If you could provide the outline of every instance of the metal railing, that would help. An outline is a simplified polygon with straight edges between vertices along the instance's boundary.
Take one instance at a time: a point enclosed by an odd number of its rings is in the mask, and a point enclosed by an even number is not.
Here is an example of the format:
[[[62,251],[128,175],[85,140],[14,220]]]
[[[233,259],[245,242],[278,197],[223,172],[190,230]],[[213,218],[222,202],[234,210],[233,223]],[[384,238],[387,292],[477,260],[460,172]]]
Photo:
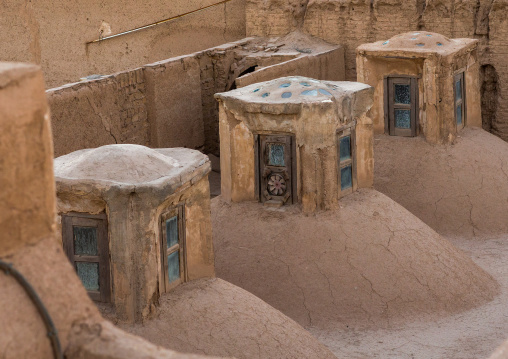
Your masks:
[[[223,1],[213,4],[191,11],[178,15],[162,20],[146,25],[122,32],[117,34],[111,35],[104,37],[100,36],[99,39],[87,42],[86,44],[98,43],[103,41],[121,36],[142,30],[149,28],[168,22],[178,19],[182,17],[202,11],[212,7],[220,5],[231,1],[233,0],[223,0]]]

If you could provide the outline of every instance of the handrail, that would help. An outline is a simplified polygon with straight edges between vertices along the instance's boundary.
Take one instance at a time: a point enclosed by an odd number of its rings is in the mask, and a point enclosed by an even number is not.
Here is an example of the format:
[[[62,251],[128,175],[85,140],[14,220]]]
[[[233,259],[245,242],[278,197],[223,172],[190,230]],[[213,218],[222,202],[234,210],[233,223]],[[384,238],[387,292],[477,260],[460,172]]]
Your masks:
[[[206,9],[232,1],[233,0],[223,0],[223,1],[213,4],[204,7],[196,10],[191,11],[178,15],[159,21],[146,25],[129,30],[116,34],[104,37],[100,37],[97,39],[92,41],[86,42],[87,46],[89,44],[101,42],[105,40],[111,39],[117,37],[145,29],[180,18]]]
[[[63,359],[63,356],[57,330],[48,312],[40,298],[37,294],[34,289],[21,273],[16,270],[11,263],[7,263],[0,260],[0,269],[4,271],[6,275],[12,275],[17,281],[25,290],[28,295],[36,307],[42,318],[45,324],[48,331],[47,335],[50,339],[52,346],[55,358],[58,359]]]

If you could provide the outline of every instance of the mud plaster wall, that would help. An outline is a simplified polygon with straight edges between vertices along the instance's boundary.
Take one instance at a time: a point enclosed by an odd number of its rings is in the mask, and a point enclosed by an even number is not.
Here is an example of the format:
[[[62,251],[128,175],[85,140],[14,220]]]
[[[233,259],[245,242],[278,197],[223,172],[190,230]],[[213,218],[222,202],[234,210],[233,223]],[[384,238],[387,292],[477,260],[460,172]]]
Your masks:
[[[119,1],[89,1],[85,3],[77,1],[48,1],[11,0],[2,2],[0,17],[0,61],[22,61],[38,63],[42,66],[47,87],[54,87],[76,81],[81,77],[93,74],[107,74],[138,67],[144,64],[197,51],[245,37],[245,7],[244,0],[235,0],[177,20],[96,44],[84,45],[88,41],[98,39],[101,29],[103,36],[115,34],[216,3],[216,0],[178,0],[174,1],[156,0],[149,0],[141,2],[135,0]]]
[[[106,210],[108,217],[108,232],[110,249],[111,269],[112,301],[116,319],[125,322],[139,322],[154,314],[160,293],[161,278],[160,233],[159,222],[161,214],[169,208],[179,204],[185,204],[187,271],[189,280],[214,277],[214,262],[210,213],[210,207],[208,177],[206,176],[197,182],[193,179],[185,184],[175,193],[162,202],[151,193],[139,193],[133,192],[129,195],[122,191],[113,189],[104,194],[92,188],[87,192],[58,189],[57,209],[59,214],[58,229],[61,238],[61,214],[70,211],[95,214]]]
[[[47,94],[51,109],[55,151],[56,157],[84,148],[93,148],[109,144],[121,143],[138,144],[158,148],[185,147],[219,155],[218,105],[213,95],[230,89],[239,75],[246,69],[256,63],[257,59],[248,61],[241,48],[252,40],[247,38],[199,52],[149,64],[137,69],[118,73],[96,80],[85,81],[47,90]],[[301,57],[298,61],[281,64],[274,70],[274,66],[261,70],[263,77],[274,78],[282,75],[281,70],[297,73],[312,73],[316,78],[344,80],[343,49],[326,52]],[[276,56],[280,62],[285,59]]]
[[[454,74],[460,71],[465,71],[466,109],[467,107],[465,126],[472,126],[481,127],[481,108],[479,80],[479,67],[476,58],[476,51],[464,51],[444,57],[432,55],[425,59],[421,58],[409,59],[401,58],[399,53],[394,53],[390,58],[382,56],[374,56],[359,50],[357,58],[357,65],[358,81],[375,87],[374,104],[369,113],[369,117],[373,119],[375,133],[380,134],[385,133],[385,117],[384,113],[385,101],[384,85],[383,81],[386,76],[407,75],[417,77],[419,97],[418,131],[431,143],[442,143],[453,142],[457,135],[454,104]]]
[[[145,145],[150,143],[150,129],[147,116],[145,79],[142,69],[116,74],[102,79],[73,84],[46,91],[52,115],[52,126],[56,157],[81,149],[96,147],[108,144],[123,143],[131,143]]]
[[[217,104],[213,96],[217,92],[225,91],[235,78],[234,69],[241,68],[243,56],[235,55],[235,51],[250,40],[246,39],[200,52],[147,65],[141,68],[118,73],[96,80],[85,81],[47,90],[48,101],[51,109],[55,152],[56,157],[81,149],[98,147],[103,145],[119,143],[139,144],[152,147],[167,148],[180,146],[218,153],[218,113]]]
[[[337,143],[336,130],[350,123],[351,119],[337,118],[337,112],[350,111],[357,116],[353,118],[358,121],[356,128],[358,188],[371,187],[373,183],[373,136],[372,121],[365,114],[372,103],[372,90],[370,89],[351,101],[355,103],[355,109],[335,109],[333,102],[310,105],[303,105],[299,112],[275,115],[273,114],[244,112],[237,103],[220,100],[221,170],[221,195],[227,201],[237,202],[248,201],[257,201],[255,186],[256,182],[254,142],[254,134],[294,134],[296,142],[297,192],[298,203],[301,203],[305,212],[336,208],[339,196],[337,157]]]
[[[297,58],[262,68],[252,73],[242,76],[235,81],[238,88],[246,86],[255,83],[271,80],[279,77],[290,76],[303,76],[321,80],[341,81],[345,80],[344,48],[340,48],[322,53]]]
[[[490,64],[492,72],[498,77],[497,85],[492,87],[489,101],[484,103],[482,110],[490,103],[490,111],[494,110],[495,114],[491,114],[491,132],[508,141],[508,63],[507,58],[508,50],[508,2],[501,0],[429,0],[425,1],[417,0],[359,0],[299,0],[288,3],[280,0],[247,0],[246,6],[247,36],[259,35],[266,36],[283,35],[300,26],[306,32],[332,43],[345,45],[346,53],[346,76],[348,80],[356,80],[355,49],[361,44],[390,38],[396,34],[416,30],[425,30],[439,33],[452,38],[470,37],[480,39],[478,55],[480,68]]]
[[[201,356],[181,354],[155,346],[140,338],[127,334],[102,319],[95,306],[88,297],[84,288],[63,252],[60,240],[55,230],[55,183],[53,175],[53,157],[49,114],[44,92],[43,76],[38,66],[0,63],[0,186],[0,219],[3,230],[0,234],[0,258],[22,274],[38,295],[48,312],[56,328],[63,353],[66,358],[144,358],[148,359],[163,358],[205,358]],[[0,317],[2,321],[0,348],[2,359],[33,358],[50,359],[55,357],[48,336],[48,332],[38,311],[24,289],[12,276],[0,271]]]

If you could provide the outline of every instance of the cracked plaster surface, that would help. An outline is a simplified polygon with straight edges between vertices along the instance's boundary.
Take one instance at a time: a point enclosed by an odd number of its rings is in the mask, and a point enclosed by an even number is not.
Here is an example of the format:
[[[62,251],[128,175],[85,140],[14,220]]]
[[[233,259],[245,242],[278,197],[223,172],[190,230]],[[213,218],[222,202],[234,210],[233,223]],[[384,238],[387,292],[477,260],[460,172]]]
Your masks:
[[[162,295],[156,318],[147,321],[142,325],[119,325],[125,330],[142,337],[156,344],[184,352],[223,356],[233,356],[237,358],[335,358],[335,356],[299,325],[258,298],[240,288],[220,279],[195,280],[181,285],[172,292]]]
[[[460,132],[456,143],[452,145],[432,145],[419,138],[407,138],[383,136],[377,136],[375,140],[375,188],[399,203],[439,233],[446,236],[464,238],[497,237],[508,233],[508,144],[488,132],[474,128],[467,128]]]
[[[417,317],[431,318],[460,312],[489,301],[498,293],[498,286],[491,276],[479,267],[467,256],[402,207],[379,192],[365,189],[341,199],[339,210],[319,212],[315,215],[303,215],[297,205],[275,209],[267,208],[258,203],[227,204],[218,197],[212,200],[212,219],[217,276],[248,290],[306,327],[339,329],[385,327]]]

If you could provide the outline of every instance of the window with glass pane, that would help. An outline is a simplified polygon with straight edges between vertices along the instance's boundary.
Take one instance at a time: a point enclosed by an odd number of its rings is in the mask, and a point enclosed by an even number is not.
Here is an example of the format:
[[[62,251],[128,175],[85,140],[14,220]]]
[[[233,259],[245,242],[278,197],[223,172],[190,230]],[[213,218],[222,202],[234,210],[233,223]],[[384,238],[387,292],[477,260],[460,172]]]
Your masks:
[[[97,227],[87,227],[73,226],[74,248],[74,254],[79,255],[98,256]]]
[[[274,166],[284,167],[285,165],[285,149],[284,144],[278,144],[270,143],[272,144],[268,144],[269,160],[269,165]]]
[[[395,127],[397,128],[406,129],[410,129],[411,127],[411,110],[404,110],[396,109],[395,112]]]
[[[168,272],[168,276],[169,284],[180,278],[179,251],[178,224],[178,216],[174,216],[167,220],[166,221],[166,234],[167,250]]]
[[[340,188],[339,192],[343,195],[349,192],[343,192],[347,190],[351,191],[353,187],[354,175],[354,126],[345,130],[338,132],[338,179]]]
[[[166,212],[162,214],[161,223],[162,227],[161,230],[162,235],[161,244],[161,259],[162,271],[161,290],[166,292],[185,280],[185,272],[184,223],[184,216],[183,205],[178,206],[170,209]]]
[[[403,136],[412,137],[417,135],[418,93],[418,81],[416,77],[401,76],[386,77],[384,81],[385,128],[388,133],[393,136]]]
[[[350,159],[351,159],[351,137],[352,136],[348,135],[341,138],[340,139],[340,161],[344,161]]]
[[[96,301],[105,302],[109,302],[111,294],[109,264],[109,248],[107,232],[107,218],[105,213],[95,215],[84,213],[68,213],[62,216],[62,233],[64,249],[67,256],[73,265],[79,278],[91,298]]]
[[[78,276],[81,280],[86,290],[91,291],[99,291],[100,287],[99,280],[99,263],[89,262],[76,262],[76,269]]]
[[[352,167],[353,166],[349,165],[348,166],[341,168],[341,190],[346,190],[344,189],[352,188]]]
[[[455,116],[457,127],[461,127],[464,125],[466,105],[464,87],[464,73],[460,73],[454,76],[455,108]]]
[[[394,95],[395,101],[395,103],[402,104],[411,104],[411,86],[408,84],[395,84],[394,87],[395,97]]]

